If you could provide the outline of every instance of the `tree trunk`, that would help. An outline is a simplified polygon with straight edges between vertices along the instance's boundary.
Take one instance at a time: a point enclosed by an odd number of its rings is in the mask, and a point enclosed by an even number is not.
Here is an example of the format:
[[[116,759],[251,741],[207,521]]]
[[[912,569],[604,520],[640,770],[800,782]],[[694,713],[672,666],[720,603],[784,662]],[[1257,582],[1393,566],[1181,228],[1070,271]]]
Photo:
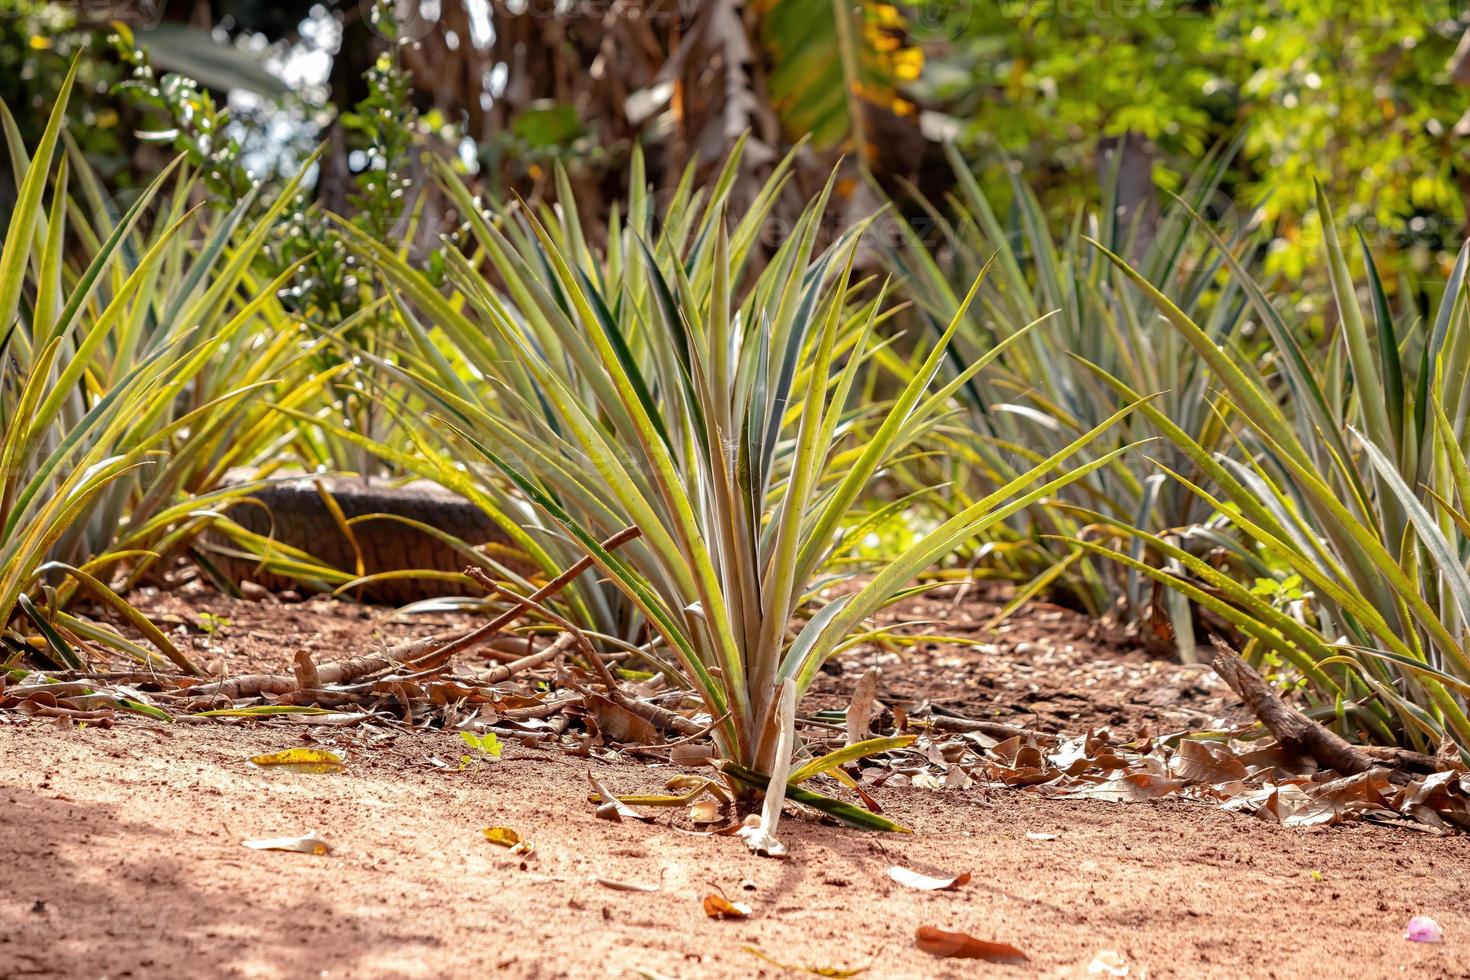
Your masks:
[[[1152,172],[1155,159],[1155,148],[1147,139],[1135,132],[1129,132],[1120,137],[1107,137],[1100,142],[1098,157],[1099,178],[1105,188],[1104,201],[1109,198],[1106,188],[1113,182],[1112,198],[1116,209],[1115,218],[1125,239],[1130,234],[1134,235],[1129,255],[1136,260],[1145,254],[1156,236],[1160,212]]]

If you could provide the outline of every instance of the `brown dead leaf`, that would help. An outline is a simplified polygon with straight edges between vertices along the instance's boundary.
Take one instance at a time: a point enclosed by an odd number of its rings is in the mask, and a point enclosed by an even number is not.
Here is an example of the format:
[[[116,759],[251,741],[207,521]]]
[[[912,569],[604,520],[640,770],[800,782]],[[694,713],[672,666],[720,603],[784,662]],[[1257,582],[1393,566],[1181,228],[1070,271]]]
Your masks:
[[[1344,818],[1343,807],[1331,799],[1313,801],[1281,818],[1282,825],[1296,828],[1323,825],[1335,825],[1342,822]]]
[[[1246,766],[1237,758],[1223,750],[1194,739],[1185,739],[1180,743],[1173,767],[1177,776],[1189,782],[1216,785],[1234,782],[1245,778],[1247,774]]]
[[[1444,832],[1450,824],[1470,829],[1470,776],[1459,770],[1443,770],[1420,779],[1416,779],[1398,790],[1391,805],[1393,809],[1417,821],[1427,828]]]
[[[545,703],[545,698],[514,693],[491,692],[492,696],[491,701],[492,707],[497,711],[504,711],[538,707]]]
[[[1135,802],[1160,798],[1183,788],[1186,784],[1183,780],[1170,779],[1143,772],[1135,772],[1090,785],[1077,786],[1061,794],[1065,797],[1104,800],[1115,802]]]
[[[927,875],[896,865],[888,868],[888,876],[901,885],[913,889],[927,891],[949,890],[968,884],[972,875],[968,872],[948,877],[936,877]]]
[[[879,668],[873,667],[861,676],[856,684],[846,715],[847,740],[850,746],[869,737],[870,724],[875,713],[875,702],[880,672]]]
[[[1282,820],[1284,826],[1299,827],[1321,825],[1335,825],[1352,818],[1367,816],[1398,816],[1386,794],[1393,792],[1388,770],[1375,768],[1364,772],[1323,783],[1307,783],[1302,787],[1312,800]]]
[[[1274,781],[1296,776],[1309,776],[1318,770],[1318,763],[1309,755],[1293,752],[1275,741],[1259,748],[1243,753],[1237,756],[1252,776],[1261,775]]]
[[[993,963],[1006,964],[1020,964],[1029,962],[1029,958],[1019,949],[1009,944],[979,939],[965,933],[945,931],[932,926],[920,926],[916,934],[916,944],[919,949],[931,955],[950,958],[978,959]]]
[[[601,695],[589,692],[585,697],[586,705],[595,718],[600,731],[613,741],[625,744],[651,744],[659,740],[657,729],[646,719]]]
[[[1440,741],[1435,754],[1435,758],[1441,769],[1465,773],[1465,766],[1460,751],[1454,740],[1446,736]]]
[[[1341,803],[1358,802],[1379,806],[1387,806],[1386,793],[1391,791],[1391,783],[1388,769],[1375,768],[1357,774],[1306,787],[1309,794],[1316,798],[1331,798]]]
[[[1043,754],[1033,737],[1016,735],[994,746],[989,751],[1011,768],[1024,770],[1045,768],[1047,764]]]
[[[703,908],[706,915],[710,918],[719,920],[732,919],[746,919],[754,912],[750,905],[740,902],[732,902],[721,895],[710,894],[703,899]]]
[[[424,686],[429,699],[433,704],[441,706],[461,701],[478,704],[491,703],[498,700],[484,689],[473,687],[450,680],[429,682]]]
[[[1056,770],[1044,770],[1036,767],[1016,768],[993,767],[989,770],[993,776],[1006,786],[1013,788],[1023,788],[1048,783],[1057,778]]]

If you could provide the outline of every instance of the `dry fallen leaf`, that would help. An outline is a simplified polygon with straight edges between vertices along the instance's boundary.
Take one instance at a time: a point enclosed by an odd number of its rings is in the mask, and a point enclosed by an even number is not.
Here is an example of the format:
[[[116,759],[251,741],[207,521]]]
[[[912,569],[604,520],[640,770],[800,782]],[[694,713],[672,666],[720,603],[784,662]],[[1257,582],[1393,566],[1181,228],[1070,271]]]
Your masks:
[[[944,789],[944,783],[936,776],[926,771],[914,774],[910,779],[911,785],[918,788],[939,791]]]
[[[241,843],[248,848],[259,850],[272,850],[305,853],[321,856],[330,853],[331,847],[318,835],[317,831],[313,830],[299,837],[290,837],[246,840]]]
[[[928,926],[918,927],[916,935],[916,944],[920,950],[938,957],[977,959],[1003,964],[1018,964],[1028,962],[1028,958],[1022,951],[1008,944],[979,939],[964,933],[947,931]]]
[[[286,768],[292,771],[311,773],[331,773],[340,771],[344,764],[343,758],[332,751],[304,748],[294,748],[273,753],[254,756],[249,760],[252,765],[259,767],[269,767]]]
[[[868,738],[871,722],[875,714],[875,701],[880,674],[879,668],[873,667],[861,676],[855,686],[853,695],[846,713],[847,745],[851,745]]]
[[[844,968],[802,965],[785,963],[770,956],[755,946],[748,945],[741,947],[747,952],[771,964],[786,970],[805,972],[820,976],[832,978],[845,978],[852,977],[864,972],[869,967]]]
[[[1103,782],[1078,786],[1058,795],[1071,798],[1081,798],[1119,802],[1133,802],[1156,799],[1177,791],[1186,785],[1183,780],[1171,779],[1144,772],[1134,772],[1126,775],[1114,777]]]
[[[590,880],[613,890],[650,893],[659,891],[659,885],[610,879],[593,875]]]
[[[721,805],[717,800],[705,799],[696,802],[690,806],[689,812],[692,822],[699,825],[717,823],[722,819],[721,810]]]
[[[589,768],[587,778],[594,791],[602,801],[597,807],[595,814],[598,818],[609,820],[613,822],[621,822],[624,818],[650,823],[654,817],[640,813],[621,801],[606,788],[593,774]]]
[[[658,732],[649,721],[624,707],[598,694],[590,693],[584,697],[588,708],[596,719],[599,730],[615,742],[623,744],[648,744],[658,741]]]
[[[1120,953],[1114,950],[1102,949],[1095,954],[1088,966],[1087,974],[1096,976],[1125,977],[1129,975],[1130,970],[1125,957]]]
[[[506,827],[489,827],[482,830],[483,835],[492,843],[508,849],[512,854],[528,856],[534,852],[535,848],[532,842],[521,837],[514,829]]]
[[[490,842],[509,849],[522,842],[522,838],[514,829],[506,827],[489,827],[482,830],[483,834]]]
[[[930,891],[947,890],[967,884],[971,878],[971,872],[965,872],[955,876],[945,877],[935,877],[926,875],[897,865],[888,868],[888,876],[900,884],[913,889]]]
[[[754,912],[750,905],[740,902],[732,902],[721,895],[710,894],[703,899],[703,908],[706,915],[713,919],[743,919],[748,917]]]
[[[1234,782],[1246,778],[1248,769],[1240,760],[1222,749],[1194,739],[1186,739],[1180,742],[1173,764],[1176,775],[1189,782],[1215,785]]]

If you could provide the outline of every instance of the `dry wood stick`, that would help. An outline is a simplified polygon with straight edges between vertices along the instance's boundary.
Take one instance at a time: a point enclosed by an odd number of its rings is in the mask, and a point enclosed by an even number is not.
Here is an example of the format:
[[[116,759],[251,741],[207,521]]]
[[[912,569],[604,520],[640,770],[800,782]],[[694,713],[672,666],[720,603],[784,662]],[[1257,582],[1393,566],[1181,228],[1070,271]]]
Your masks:
[[[569,620],[534,599],[520,596],[501,586],[476,568],[466,568],[466,575],[484,587],[514,603],[518,603],[523,609],[534,611],[572,636],[586,659],[594,668],[608,691],[614,693],[617,689],[617,682],[596,650],[581,629]]]
[[[518,604],[482,626],[440,648],[440,652],[456,653],[498,632],[520,617],[527,606]],[[526,598],[532,602],[539,602],[553,596],[595,563],[591,556],[583,556],[555,578]],[[629,526],[600,543],[603,550],[610,551],[642,535],[642,530],[634,526]]]
[[[1352,776],[1374,767],[1374,761],[1361,750],[1285,703],[1244,659],[1216,634],[1210,639],[1216,650],[1212,663],[1214,670],[1245,703],[1273,736],[1288,750],[1309,755],[1325,767]]]
[[[485,681],[492,684],[501,682],[521,671],[544,665],[567,651],[576,642],[574,634],[563,632],[555,641],[536,653],[509,664],[498,664],[485,674]]]
[[[566,631],[563,635],[572,637],[584,656],[595,669],[613,702],[666,731],[672,730],[686,736],[706,731],[697,722],[657,705],[629,697],[623,693],[601,654],[590,642],[583,631],[570,621],[529,597],[521,597],[500,586],[477,569],[466,569],[466,574],[483,586],[526,608],[530,608]]]
[[[414,670],[425,669],[447,661],[449,657],[495,634],[523,614],[525,606],[518,604],[485,624],[472,630],[443,633],[401,644],[379,654],[350,658],[316,666],[320,685],[351,683],[369,675],[402,665]],[[192,699],[222,697],[232,700],[269,694],[274,695],[286,694],[298,688],[298,679],[294,674],[251,674],[182,689],[180,695]],[[593,564],[592,558],[585,556],[529,597],[537,601],[554,595]],[[609,538],[602,544],[607,551],[642,535],[641,529],[628,527]]]
[[[913,726],[926,725],[935,730],[960,734],[977,733],[1003,741],[1013,737],[1033,737],[1043,742],[1055,742],[1057,735],[1031,730],[996,722],[991,722],[947,715],[933,715],[927,718],[910,720]]]

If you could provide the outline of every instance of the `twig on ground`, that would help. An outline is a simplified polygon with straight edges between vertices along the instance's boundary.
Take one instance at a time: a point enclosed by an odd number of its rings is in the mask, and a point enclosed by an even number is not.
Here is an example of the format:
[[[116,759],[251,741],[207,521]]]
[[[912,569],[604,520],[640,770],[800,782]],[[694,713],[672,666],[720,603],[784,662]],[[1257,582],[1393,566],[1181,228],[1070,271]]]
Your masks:
[[[1211,640],[1216,652],[1211,664],[1214,670],[1245,703],[1273,736],[1287,749],[1310,756],[1323,766],[1347,775],[1355,775],[1374,767],[1374,761],[1365,752],[1283,702],[1256,671],[1220,637],[1212,634]]]
[[[1013,737],[1034,738],[1043,743],[1056,741],[1055,735],[996,722],[991,722],[947,715],[933,715],[926,719],[912,719],[911,724],[926,724],[936,730],[959,734],[976,733],[1004,741]]]
[[[451,654],[459,652],[498,633],[521,615],[526,606],[517,604],[491,621],[448,643],[444,648]],[[526,598],[532,602],[539,602],[551,597],[593,566],[594,562],[590,556],[585,556],[575,562],[555,578]],[[629,526],[600,543],[603,549],[609,551],[641,536],[643,531],[635,526]]]
[[[610,693],[617,692],[617,682],[597,651],[583,632],[574,623],[532,598],[520,596],[495,582],[477,568],[471,567],[465,569],[465,574],[483,587],[517,604],[521,608],[533,611],[571,635],[587,661],[598,673],[604,685]]]
[[[1359,746],[1360,751],[1375,762],[1389,765],[1405,771],[1426,775],[1432,774],[1447,768],[1443,761],[1433,756],[1393,746]]]
[[[231,700],[268,695],[283,695],[298,690],[298,680],[295,674],[253,674],[229,678],[221,681],[180,689],[178,695],[191,701],[221,698]],[[316,669],[320,686],[348,684],[371,675],[406,665],[414,669],[424,669],[434,662],[441,662],[448,657],[441,651],[432,651],[418,660],[406,664],[391,655],[391,650],[388,655],[365,655],[319,665]]]
[[[498,683],[508,679],[517,673],[547,664],[563,654],[576,642],[574,634],[564,633],[553,642],[538,652],[511,663],[496,665],[483,675],[484,683]]]

